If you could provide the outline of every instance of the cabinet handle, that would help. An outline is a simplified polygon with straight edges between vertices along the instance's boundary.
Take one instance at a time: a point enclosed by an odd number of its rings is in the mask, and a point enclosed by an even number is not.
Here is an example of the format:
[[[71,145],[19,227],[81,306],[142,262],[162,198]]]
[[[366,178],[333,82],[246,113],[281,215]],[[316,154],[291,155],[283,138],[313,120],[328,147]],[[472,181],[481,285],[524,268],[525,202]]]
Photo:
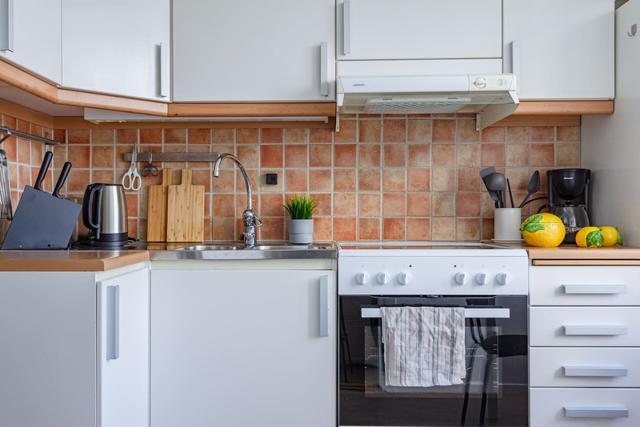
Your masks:
[[[564,374],[565,377],[624,377],[628,376],[628,369],[624,367],[598,366],[563,366]]]
[[[521,70],[520,47],[520,43],[516,40],[511,41],[511,73],[515,76],[516,82],[516,87],[519,88],[521,87]]]
[[[618,336],[627,334],[627,327],[620,325],[564,325],[564,332],[565,336]]]
[[[160,43],[159,46],[159,96],[162,97],[167,97],[169,92],[168,65],[167,67],[168,59],[168,49],[166,43]]]
[[[567,284],[562,286],[564,294],[571,295],[610,295],[621,294],[626,291],[626,286],[618,284],[612,285],[605,284],[603,285],[577,284]]]
[[[329,96],[328,68],[328,44],[324,41],[320,46],[320,96]]]
[[[565,416],[569,418],[625,418],[629,416],[629,411],[626,407],[621,405],[622,406],[565,406],[564,408]]]
[[[4,20],[6,34],[4,36],[0,47],[0,51],[14,51],[14,15],[13,0],[2,0],[1,6]]]
[[[319,337],[329,337],[329,276],[325,275],[320,277],[319,290]]]
[[[351,0],[344,0],[343,5],[343,55],[347,55],[351,53]]]
[[[120,303],[119,286],[108,286],[106,290],[107,303],[106,306],[107,337],[106,342],[106,360],[115,360],[119,358],[119,307]]]

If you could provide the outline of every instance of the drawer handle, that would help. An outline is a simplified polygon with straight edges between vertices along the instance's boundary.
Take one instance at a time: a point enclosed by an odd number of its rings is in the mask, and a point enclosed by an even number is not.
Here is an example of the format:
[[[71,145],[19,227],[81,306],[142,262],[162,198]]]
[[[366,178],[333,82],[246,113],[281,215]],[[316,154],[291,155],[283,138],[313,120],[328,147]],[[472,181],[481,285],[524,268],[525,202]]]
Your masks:
[[[629,416],[629,411],[625,406],[619,405],[621,406],[565,406],[564,409],[566,417],[571,418],[625,418]]]
[[[620,325],[564,325],[564,332],[565,336],[615,336],[624,335],[628,333],[627,327]]]
[[[347,55],[351,53],[351,0],[344,0],[343,7],[343,55]]]
[[[6,33],[0,36],[0,51],[14,51],[14,11],[13,0],[4,0],[0,2],[0,10],[1,18],[3,19]]]
[[[119,329],[120,307],[120,300],[119,285],[114,286],[108,286],[106,289],[106,296],[107,300],[106,313],[107,330],[106,355],[106,360],[117,360],[119,357],[119,337],[120,333]]]
[[[562,286],[565,295],[612,295],[621,294],[626,291],[626,286],[621,284],[607,285],[574,284],[567,284]]]
[[[628,369],[624,367],[604,366],[563,366],[564,374],[565,377],[624,377],[628,376]]]

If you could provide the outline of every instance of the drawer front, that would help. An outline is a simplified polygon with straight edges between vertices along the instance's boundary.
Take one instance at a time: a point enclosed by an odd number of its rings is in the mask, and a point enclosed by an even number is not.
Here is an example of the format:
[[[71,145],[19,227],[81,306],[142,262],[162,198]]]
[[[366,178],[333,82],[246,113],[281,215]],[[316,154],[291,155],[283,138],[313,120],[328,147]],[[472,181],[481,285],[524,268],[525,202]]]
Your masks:
[[[530,304],[534,306],[540,305],[551,306],[629,306],[640,305],[640,267],[530,267]]]
[[[635,387],[640,388],[640,370],[637,365],[640,360],[640,348],[550,348],[535,347],[530,349],[530,386],[535,387]]]
[[[588,347],[640,347],[640,327],[638,323],[640,316],[640,307],[531,307],[529,311],[530,315],[530,346],[546,346],[569,347],[577,346]]]
[[[582,389],[558,388],[554,389],[542,388],[532,388],[530,392],[530,427],[592,426],[602,427],[606,426],[625,427],[638,426],[640,422],[640,389],[602,389],[598,388]]]

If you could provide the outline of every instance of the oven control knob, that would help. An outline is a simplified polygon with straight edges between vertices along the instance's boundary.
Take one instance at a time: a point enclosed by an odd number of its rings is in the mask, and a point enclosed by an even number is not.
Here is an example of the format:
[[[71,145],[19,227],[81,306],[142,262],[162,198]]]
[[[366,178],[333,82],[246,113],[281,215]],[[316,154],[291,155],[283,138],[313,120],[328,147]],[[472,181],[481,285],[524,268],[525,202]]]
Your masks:
[[[474,279],[477,285],[482,285],[480,286],[487,285],[488,281],[488,277],[486,273],[479,273],[477,274],[476,274]]]
[[[381,272],[376,275],[376,280],[379,285],[384,285],[389,283],[389,273],[385,272]]]
[[[398,274],[397,279],[398,283],[403,286],[405,286],[411,281],[411,277],[410,273],[405,272],[401,272],[403,273]]]
[[[356,284],[361,285],[365,285],[369,281],[369,277],[368,273],[364,272],[359,272],[361,273],[357,273],[355,277]]]
[[[460,286],[465,285],[466,281],[467,281],[467,277],[466,273],[462,272],[459,272],[455,274],[454,279],[455,283]]]
[[[501,272],[496,275],[496,282],[500,285],[507,285],[509,281],[509,276],[507,272]]]

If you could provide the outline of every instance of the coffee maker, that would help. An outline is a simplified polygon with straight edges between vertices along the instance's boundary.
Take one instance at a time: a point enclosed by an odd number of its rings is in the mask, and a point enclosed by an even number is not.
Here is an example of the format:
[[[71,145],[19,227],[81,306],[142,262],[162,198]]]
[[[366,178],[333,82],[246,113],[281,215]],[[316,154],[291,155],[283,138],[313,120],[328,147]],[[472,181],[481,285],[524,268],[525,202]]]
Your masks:
[[[562,219],[566,229],[566,234],[563,243],[575,243],[575,235],[581,228],[590,225],[590,187],[591,171],[588,169],[577,169],[561,169],[551,170],[547,172],[549,203],[547,206],[548,210]]]

